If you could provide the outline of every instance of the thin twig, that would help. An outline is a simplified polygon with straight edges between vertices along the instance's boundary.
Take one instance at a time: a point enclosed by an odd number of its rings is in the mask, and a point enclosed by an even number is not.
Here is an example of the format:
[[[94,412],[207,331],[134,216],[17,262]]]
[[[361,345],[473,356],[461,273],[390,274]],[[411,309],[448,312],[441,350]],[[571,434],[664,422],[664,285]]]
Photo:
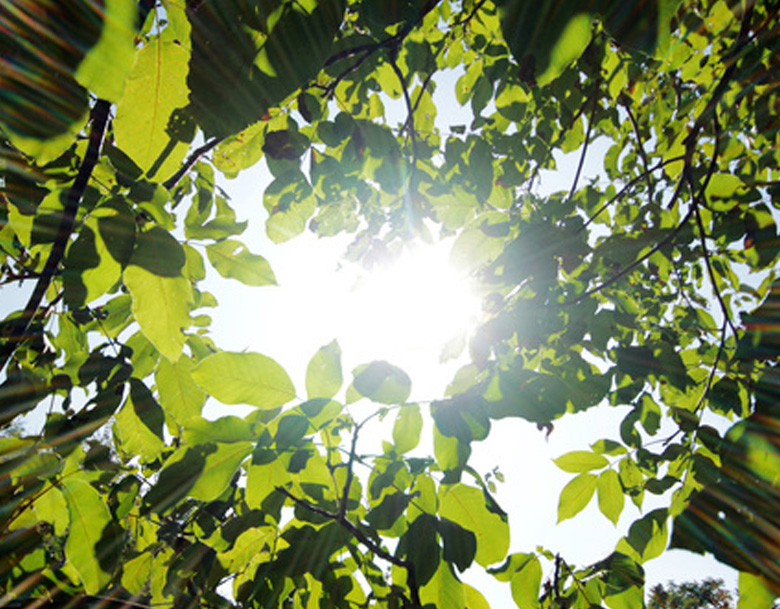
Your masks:
[[[593,107],[588,118],[588,124],[585,136],[584,144],[582,150],[577,168],[569,194],[567,198],[571,200],[575,194],[577,185],[581,174],[589,145],[595,111],[598,106],[593,99]]]
[[[470,21],[476,14],[486,2],[486,0],[480,0],[473,8],[469,15],[462,19],[453,23],[452,27],[462,25]]]
[[[328,58],[324,64],[326,68],[341,60],[350,58],[360,55],[357,61],[340,72],[329,85],[322,87],[326,96],[330,96],[335,90],[339,83],[350,74],[358,69],[376,52],[384,48],[392,49],[397,48],[408,34],[421,23],[427,14],[437,6],[440,0],[428,0],[422,8],[417,18],[404,25],[396,34],[372,44],[365,44],[341,51]]]
[[[727,320],[724,318],[720,331],[720,336],[719,347],[714,361],[705,384],[704,389],[693,412],[697,412],[701,407],[708,394],[713,382],[719,362],[725,348],[726,332],[728,325]]]
[[[700,242],[707,272],[713,287],[713,291],[716,297],[725,320],[735,336],[737,336],[737,331],[731,319],[730,313],[726,305],[716,279],[709,252],[706,243],[707,234],[706,234],[698,205],[694,205],[693,210],[700,235]]]
[[[644,255],[609,279],[592,289],[569,301],[562,303],[558,306],[570,306],[581,302],[588,297],[603,290],[620,279],[643,263],[659,250],[671,242],[685,225],[694,213],[694,209],[691,209],[676,228],[666,238],[659,242]]]
[[[94,168],[98,160],[109,115],[110,105],[108,101],[99,99],[92,110],[92,119],[88,147],[75,179],[68,191],[60,224],[47,260],[33,291],[21,316],[14,321],[7,343],[0,354],[0,372],[4,369],[7,363],[29,329],[31,323],[40,307],[42,301],[63,257],[75,223],[76,214]]]
[[[391,57],[390,64],[400,83],[408,115],[406,123],[408,126],[408,132],[412,145],[412,150],[413,164],[416,165],[417,155],[417,143],[414,122],[414,109],[406,82],[401,71],[396,62],[395,57]]]
[[[350,490],[354,474],[353,469],[355,458],[357,442],[360,428],[356,426],[353,432],[350,451],[346,471],[346,479],[344,486],[338,513],[338,519],[343,519],[346,515]]]
[[[637,148],[644,167],[648,190],[648,199],[651,205],[654,197],[654,189],[649,168],[649,162],[642,140],[638,123],[631,109],[629,104],[623,104],[631,123],[637,140]]]
[[[389,553],[368,537],[351,522],[347,518],[331,513],[295,496],[283,487],[278,486],[274,489],[298,505],[321,516],[334,520],[370,551],[381,558],[394,565],[403,568],[407,571],[407,582],[410,592],[412,608],[420,609],[421,605],[415,571],[413,564]]]
[[[688,175],[688,183],[693,197],[692,204],[692,210],[695,214],[696,222],[699,231],[702,253],[707,271],[718,303],[725,320],[731,329],[733,334],[737,337],[737,331],[731,319],[730,311],[726,305],[719,287],[706,242],[707,235],[700,212],[700,206],[704,204],[705,192],[711,178],[717,168],[718,144],[720,137],[720,127],[716,115],[713,119],[716,138],[714,152],[705,177],[697,193],[695,193],[692,176]]]
[[[581,231],[588,227],[604,210],[627,195],[630,190],[640,181],[645,178],[645,173],[643,173],[635,177],[625,184],[623,188],[594,212],[577,232]],[[676,162],[685,161],[685,155],[681,155],[673,158],[661,161],[651,168],[646,173],[651,173],[668,165]],[[676,192],[673,200],[678,196]]]
[[[200,158],[203,155],[210,151],[224,140],[224,137],[215,137],[193,151],[180,168],[167,180],[161,184],[168,190],[174,188],[179,181],[192,167]]]

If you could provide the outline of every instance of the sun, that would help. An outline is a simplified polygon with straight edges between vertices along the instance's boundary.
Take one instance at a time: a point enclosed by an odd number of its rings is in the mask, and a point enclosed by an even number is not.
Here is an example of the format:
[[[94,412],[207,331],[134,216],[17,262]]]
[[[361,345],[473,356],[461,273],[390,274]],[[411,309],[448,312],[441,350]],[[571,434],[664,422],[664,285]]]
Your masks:
[[[443,351],[454,357],[465,343],[467,334],[477,323],[481,309],[480,300],[472,288],[472,280],[465,272],[454,267],[450,261],[451,241],[443,241],[434,245],[420,244],[406,246],[401,255],[391,263],[360,275],[345,296],[340,309],[340,341],[346,352],[372,359],[386,359],[413,372],[432,374],[434,368],[441,367]]]

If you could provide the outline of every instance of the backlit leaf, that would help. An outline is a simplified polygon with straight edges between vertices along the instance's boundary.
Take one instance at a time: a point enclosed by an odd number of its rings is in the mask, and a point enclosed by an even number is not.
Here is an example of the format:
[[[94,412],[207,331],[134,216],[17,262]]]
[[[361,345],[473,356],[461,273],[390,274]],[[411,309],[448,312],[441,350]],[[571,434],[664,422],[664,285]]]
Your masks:
[[[580,473],[602,468],[608,465],[609,461],[602,455],[587,451],[573,451],[552,460],[561,470],[571,473]]]
[[[150,177],[166,178],[175,171],[187,152],[189,143],[194,135],[194,128],[187,127],[185,118],[179,116],[174,112],[188,105],[188,92],[186,83],[189,55],[186,49],[174,41],[155,37],[138,52],[134,65],[128,77],[124,94],[117,107],[114,128],[117,145]]]
[[[124,92],[126,78],[133,65],[135,54],[136,21],[138,14],[138,3],[134,0],[106,0],[103,10],[103,24],[97,44],[90,49],[76,71],[75,76],[80,83],[100,98],[116,103],[120,101]]]
[[[403,370],[384,361],[376,361],[356,369],[353,373],[354,377],[353,386],[359,394],[376,402],[387,404],[395,404],[404,402],[409,397],[411,390],[411,379]]]
[[[182,330],[190,325],[189,305],[191,300],[191,291],[189,282],[183,277],[165,277],[154,274],[141,267],[132,265],[124,271],[124,282],[133,298],[132,309],[143,333],[168,360],[175,361],[179,358],[185,339]]]
[[[399,410],[393,428],[393,441],[396,450],[400,455],[413,449],[418,445],[423,425],[423,421],[419,406],[416,404],[408,404],[402,406]]]
[[[255,286],[276,285],[276,279],[268,261],[261,256],[250,253],[243,244],[232,240],[223,240],[211,245],[206,248],[210,262],[223,277],[235,279],[246,285]]]
[[[206,392],[225,404],[245,404],[269,410],[286,403],[296,397],[294,386],[283,368],[271,358],[257,353],[241,353],[219,352],[200,361],[192,371],[192,378]]]
[[[760,607],[770,607],[777,597],[777,593],[767,580],[760,576],[747,572],[739,572],[739,593],[737,609],[750,609]]]
[[[442,518],[446,518],[473,532],[477,537],[477,551],[475,559],[478,564],[485,566],[498,562],[505,557],[509,547],[509,528],[506,520],[497,514],[487,509],[485,497],[483,490],[458,483],[450,487],[442,487],[440,494],[440,508],[439,513]]]
[[[100,563],[99,546],[103,533],[112,521],[110,512],[97,490],[86,481],[76,478],[70,478],[62,481],[59,487],[68,505],[69,519],[68,537],[65,546],[65,554],[68,561],[78,573],[88,594],[98,594],[110,582],[112,575],[103,570]]]
[[[568,483],[561,492],[559,500],[558,511],[558,523],[574,516],[587,506],[596,490],[598,477],[593,474],[587,473],[582,473],[577,476]]]
[[[161,405],[166,412],[173,416],[180,425],[184,425],[191,419],[199,417],[207,395],[192,379],[193,361],[185,356],[174,362],[165,359],[161,360],[155,373],[155,378]]]
[[[341,349],[335,340],[317,351],[308,364],[306,372],[306,390],[309,398],[332,398],[341,388],[343,381],[341,365]]]
[[[612,469],[607,469],[599,476],[597,488],[598,490],[598,503],[600,511],[611,521],[616,525],[624,506],[624,496],[623,491],[618,474]]]

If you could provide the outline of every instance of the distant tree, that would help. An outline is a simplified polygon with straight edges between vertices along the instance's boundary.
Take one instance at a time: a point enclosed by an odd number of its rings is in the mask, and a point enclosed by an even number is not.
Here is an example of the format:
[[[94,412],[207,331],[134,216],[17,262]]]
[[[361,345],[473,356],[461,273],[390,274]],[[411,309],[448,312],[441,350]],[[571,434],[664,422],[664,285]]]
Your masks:
[[[648,601],[648,609],[733,609],[735,605],[732,592],[725,588],[723,579],[707,578],[701,581],[689,581],[681,583],[668,582],[666,586],[658,584],[651,589]]]

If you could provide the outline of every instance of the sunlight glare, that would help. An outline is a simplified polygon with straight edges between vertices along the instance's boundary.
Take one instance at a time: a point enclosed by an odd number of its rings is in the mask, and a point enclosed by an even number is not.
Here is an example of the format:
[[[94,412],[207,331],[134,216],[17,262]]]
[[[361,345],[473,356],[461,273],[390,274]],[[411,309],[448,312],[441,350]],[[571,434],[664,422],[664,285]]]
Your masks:
[[[341,320],[343,340],[356,350],[399,362],[415,362],[430,368],[438,363],[443,349],[448,342],[465,336],[466,332],[475,326],[480,310],[480,301],[471,290],[468,275],[453,268],[449,261],[451,243],[441,242],[435,246],[419,245],[406,249],[394,263],[376,269],[359,278],[350,292],[342,310]]]

